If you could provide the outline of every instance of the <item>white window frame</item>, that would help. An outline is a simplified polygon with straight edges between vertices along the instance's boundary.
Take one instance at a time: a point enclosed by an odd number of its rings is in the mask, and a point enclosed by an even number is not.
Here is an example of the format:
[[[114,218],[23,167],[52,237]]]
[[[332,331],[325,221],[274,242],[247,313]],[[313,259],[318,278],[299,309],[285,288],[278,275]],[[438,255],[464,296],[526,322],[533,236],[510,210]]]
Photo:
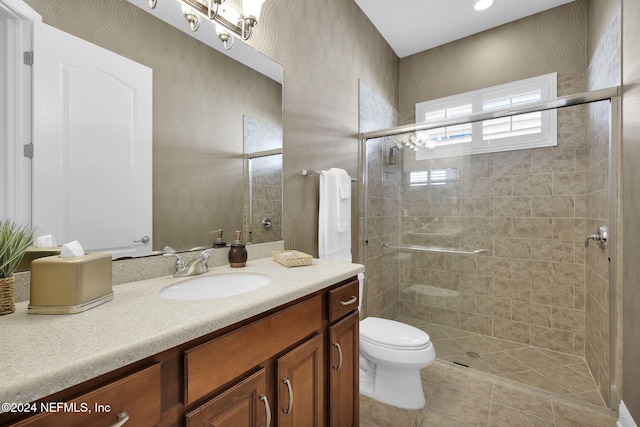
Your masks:
[[[553,146],[557,146],[557,114],[555,109],[533,114],[540,114],[541,126],[540,132],[496,138],[491,138],[484,134],[483,129],[489,120],[455,126],[450,126],[436,130],[451,136],[442,141],[430,146],[419,148],[416,152],[416,160],[422,160],[472,154],[499,152]],[[533,101],[537,102],[557,97],[557,73],[551,73],[544,75],[433,100],[422,102],[416,104],[416,123],[428,123],[427,114],[446,111],[447,117],[436,118],[431,120],[436,120],[455,117],[454,110],[467,106],[466,111],[462,115],[491,111],[482,107],[486,101],[498,98],[507,98],[535,91],[540,91],[540,98]],[[425,133],[434,131],[418,131],[415,138],[419,141],[425,139]],[[509,117],[501,120],[508,120],[510,125],[515,118],[526,118],[522,115]],[[451,139],[460,139],[455,142]]]

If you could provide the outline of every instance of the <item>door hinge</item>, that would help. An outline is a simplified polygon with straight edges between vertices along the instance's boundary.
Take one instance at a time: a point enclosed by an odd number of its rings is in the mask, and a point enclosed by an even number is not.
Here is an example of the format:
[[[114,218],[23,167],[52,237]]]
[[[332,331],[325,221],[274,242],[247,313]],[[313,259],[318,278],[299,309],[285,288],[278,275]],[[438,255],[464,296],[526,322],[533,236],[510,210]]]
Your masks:
[[[24,64],[31,66],[33,65],[34,55],[33,51],[27,51],[23,53],[23,60]]]
[[[31,158],[33,158],[33,143],[28,143],[30,144],[24,144],[23,149],[23,153],[24,157]]]

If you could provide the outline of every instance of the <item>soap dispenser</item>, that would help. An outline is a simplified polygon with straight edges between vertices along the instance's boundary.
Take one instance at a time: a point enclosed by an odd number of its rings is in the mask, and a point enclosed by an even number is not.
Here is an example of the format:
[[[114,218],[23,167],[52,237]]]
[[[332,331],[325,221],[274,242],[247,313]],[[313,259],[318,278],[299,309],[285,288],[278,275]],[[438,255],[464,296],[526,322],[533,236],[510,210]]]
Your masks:
[[[246,265],[247,257],[247,251],[245,245],[241,240],[241,231],[239,230],[235,232],[236,236],[236,240],[231,245],[228,256],[229,262],[231,267],[236,268],[243,267]]]
[[[215,248],[226,247],[227,245],[223,238],[223,229],[219,229],[214,232],[217,233],[217,237],[212,246],[213,247]]]

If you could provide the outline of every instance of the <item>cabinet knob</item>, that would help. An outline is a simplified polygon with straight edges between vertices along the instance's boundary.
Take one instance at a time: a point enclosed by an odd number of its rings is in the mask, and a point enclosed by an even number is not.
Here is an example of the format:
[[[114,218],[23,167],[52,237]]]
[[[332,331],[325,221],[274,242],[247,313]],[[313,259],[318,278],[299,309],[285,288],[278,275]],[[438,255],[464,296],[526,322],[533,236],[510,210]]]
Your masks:
[[[145,244],[149,243],[150,239],[150,237],[146,235],[143,236],[139,239],[141,240],[134,240],[134,243],[141,243]]]
[[[283,379],[283,383],[287,385],[289,397],[289,403],[287,408],[283,408],[283,413],[288,414],[291,412],[293,403],[293,392],[292,388],[291,383],[288,379]]]

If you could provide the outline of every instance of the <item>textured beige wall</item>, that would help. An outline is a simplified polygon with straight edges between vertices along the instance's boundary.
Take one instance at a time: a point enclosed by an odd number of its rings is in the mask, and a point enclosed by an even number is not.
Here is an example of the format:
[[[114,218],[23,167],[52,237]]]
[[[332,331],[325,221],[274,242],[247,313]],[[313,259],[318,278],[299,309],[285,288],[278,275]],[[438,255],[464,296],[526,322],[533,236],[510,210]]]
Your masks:
[[[400,60],[400,77],[399,100],[400,125],[415,122],[415,103],[420,102],[557,71],[559,80],[585,72],[586,66],[586,1],[580,0],[516,21]]]
[[[27,0],[28,4],[41,14],[44,22],[145,65],[153,69],[153,224],[154,250],[162,249],[166,244],[178,249],[210,245],[215,237],[209,231],[223,228],[230,239],[234,230],[242,228],[243,178],[243,113],[281,127],[282,122],[281,107],[281,85],[244,66],[123,0],[95,1],[69,0]]]
[[[358,174],[358,81],[362,79],[392,104],[397,106],[398,59],[392,50],[354,2],[341,0],[318,1],[308,0],[268,0],[264,5],[261,20],[249,44],[284,66],[283,110],[284,154],[284,237],[287,247],[317,255],[318,177],[301,177],[302,168],[316,169],[343,167],[355,178]],[[123,0],[101,2],[73,0],[28,0],[29,4],[41,13],[45,21],[117,52],[122,44],[131,43],[131,32],[137,33],[151,19]],[[154,68],[153,60],[172,60],[173,56],[184,54],[185,47],[193,43],[186,37],[182,47],[166,52],[150,52],[141,56],[135,55],[131,58]],[[156,133],[155,128],[165,115],[161,113],[154,118],[154,138],[180,139],[189,140],[179,130],[180,121]],[[354,185],[353,201],[354,219],[352,228],[354,260],[359,260],[357,203],[359,186]],[[167,105],[180,101],[182,91],[176,89],[163,99],[154,99],[154,105]],[[101,12],[121,10],[118,21],[101,23]],[[157,30],[140,42],[145,46],[157,38],[166,37],[165,30]],[[223,195],[215,194],[209,206],[230,206]],[[169,182],[164,182],[170,188],[166,197],[176,196],[180,190]],[[176,150],[166,150],[166,156],[188,155]],[[212,99],[230,99],[226,94],[211,94]],[[235,100],[244,103],[248,98],[234,94]],[[193,179],[206,188],[207,179]],[[255,117],[274,122],[258,114],[247,112]],[[226,120],[208,120],[218,126]],[[173,202],[178,207],[185,202],[179,198]],[[225,117],[222,112],[209,117]],[[210,229],[219,228],[217,220]],[[242,191],[240,186],[237,192],[241,200]],[[185,65],[182,74],[190,69]],[[154,85],[158,76],[154,72]],[[186,114],[180,119],[189,120]],[[160,175],[155,171],[154,180]],[[162,153],[156,150],[156,158]]]
[[[249,43],[284,66],[284,92],[283,97],[284,119],[284,237],[286,247],[317,255],[318,176],[301,177],[301,169],[328,169],[332,167],[342,167],[353,177],[358,177],[358,132],[359,128],[358,99],[359,78],[394,105],[397,105],[398,59],[389,46],[353,1],[337,0],[320,1],[306,0],[267,0],[264,5],[261,21]],[[354,262],[360,260],[358,249],[358,209],[359,186],[354,184],[352,195],[352,250]]]
[[[640,49],[640,3],[636,0],[622,0],[623,51],[622,55],[623,73],[622,138],[623,166],[623,226],[624,230],[623,241],[623,286],[622,291],[623,303],[622,310],[623,314],[622,397],[636,423],[640,422],[640,363],[638,363],[640,351],[640,285],[640,264],[637,259],[640,252],[640,220],[638,214],[640,210],[640,193],[637,186],[640,181],[640,57],[638,53]]]
[[[609,153],[611,148],[614,155],[619,152],[618,141],[609,139],[610,125],[610,112],[609,103],[601,102],[588,105],[588,111],[586,170],[586,212],[584,236],[594,233],[600,226],[605,225],[610,228],[610,245],[614,245],[617,255],[609,262],[609,251],[603,251],[591,246],[586,250],[585,267],[586,310],[585,329],[585,358],[607,405],[610,400],[611,358],[611,344],[615,344],[617,335],[610,336],[610,321],[615,325],[620,325],[615,313],[610,311],[610,269],[617,269],[617,265],[620,261],[620,244],[614,225],[618,225],[618,218],[609,218],[616,213],[610,211],[610,200],[616,194],[610,194],[610,184],[617,185],[609,182]],[[619,0],[589,0],[588,5],[588,42],[589,46],[588,89],[592,90],[619,85],[621,80],[620,5]],[[618,396],[614,396],[613,402],[617,402]],[[614,162],[619,163],[617,156]],[[612,285],[616,289],[617,283]]]

